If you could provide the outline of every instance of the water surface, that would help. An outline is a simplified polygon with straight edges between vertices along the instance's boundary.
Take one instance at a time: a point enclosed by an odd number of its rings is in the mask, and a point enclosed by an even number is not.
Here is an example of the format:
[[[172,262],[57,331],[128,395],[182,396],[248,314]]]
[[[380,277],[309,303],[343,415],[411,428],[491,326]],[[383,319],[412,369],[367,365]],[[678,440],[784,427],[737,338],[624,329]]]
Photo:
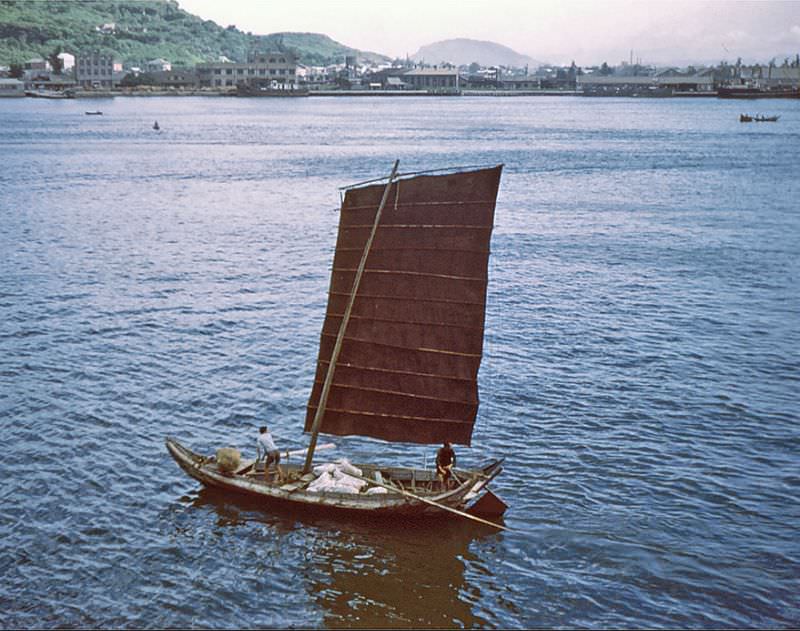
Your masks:
[[[800,439],[797,398],[800,381],[800,216],[800,101],[749,103],[708,99],[413,98],[312,98],[305,99],[131,98],[68,101],[1,100],[0,109],[0,417],[5,450],[0,525],[0,627],[12,627],[593,627],[796,627],[800,622]],[[301,447],[305,403],[312,383],[337,225],[338,186],[387,174],[398,157],[403,171],[504,162],[493,240],[480,410],[471,448],[457,449],[462,466],[505,455],[507,468],[494,487],[510,506],[503,534],[454,520],[434,525],[348,522],[273,510],[200,487],[177,468],[162,445],[169,434],[204,452],[231,443],[251,453],[257,425],[268,422],[283,447]],[[338,437],[336,457],[430,465],[436,448]],[[780,122],[742,125],[737,116],[756,105]]]

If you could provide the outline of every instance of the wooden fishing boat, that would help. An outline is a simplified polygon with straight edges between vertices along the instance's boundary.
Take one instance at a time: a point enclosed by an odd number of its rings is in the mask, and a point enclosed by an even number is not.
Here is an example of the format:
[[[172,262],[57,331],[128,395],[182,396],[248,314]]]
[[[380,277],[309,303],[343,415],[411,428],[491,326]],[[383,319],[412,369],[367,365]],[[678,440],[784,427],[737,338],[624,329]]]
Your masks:
[[[342,511],[366,511],[371,513],[426,516],[450,512],[480,520],[475,514],[499,515],[506,506],[487,486],[502,470],[502,459],[471,469],[456,469],[452,480],[443,485],[433,470],[360,464],[356,479],[363,481],[358,493],[314,490],[313,460],[319,434],[365,436],[397,443],[470,445],[478,408],[478,372],[482,356],[490,240],[502,166],[445,172],[398,174],[396,162],[389,177],[345,188],[325,319],[322,328],[316,374],[309,398],[304,428],[311,436],[304,463],[285,465],[281,481],[269,479],[250,461],[231,469],[214,457],[198,455],[170,438],[166,448],[185,472],[202,483],[261,498]]]
[[[307,489],[309,483],[315,479],[313,472],[303,475],[301,463],[281,465],[283,476],[281,480],[274,480],[272,472],[265,478],[263,464],[256,465],[253,460],[245,462],[234,472],[227,473],[220,469],[214,456],[206,457],[193,452],[171,438],[167,438],[166,447],[181,468],[189,475],[206,485],[265,499],[302,505],[311,508],[335,509],[339,511],[365,511],[378,516],[385,515],[419,516],[441,514],[447,508],[467,510],[476,505],[486,485],[502,471],[502,460],[495,460],[476,470],[455,469],[456,484],[445,490],[432,470],[356,464],[367,484],[386,489],[385,494],[353,493],[332,491],[314,492]],[[489,515],[492,511],[478,510],[476,514]]]

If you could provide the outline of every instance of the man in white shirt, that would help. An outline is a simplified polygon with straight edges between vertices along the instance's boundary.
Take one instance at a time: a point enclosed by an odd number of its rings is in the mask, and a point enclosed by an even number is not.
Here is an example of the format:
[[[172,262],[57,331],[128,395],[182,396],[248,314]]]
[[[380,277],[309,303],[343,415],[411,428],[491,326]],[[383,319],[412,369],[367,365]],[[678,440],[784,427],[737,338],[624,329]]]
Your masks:
[[[259,435],[257,439],[257,454],[256,463],[260,462],[263,450],[265,458],[264,478],[268,478],[269,465],[274,462],[278,479],[282,478],[282,473],[279,466],[280,458],[280,453],[266,425],[259,428]]]

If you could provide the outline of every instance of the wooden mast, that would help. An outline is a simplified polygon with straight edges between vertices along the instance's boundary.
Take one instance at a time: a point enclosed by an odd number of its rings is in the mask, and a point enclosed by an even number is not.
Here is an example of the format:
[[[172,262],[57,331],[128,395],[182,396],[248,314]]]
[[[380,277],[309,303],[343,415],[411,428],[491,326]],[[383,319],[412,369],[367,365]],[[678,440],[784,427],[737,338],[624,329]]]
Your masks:
[[[390,189],[396,175],[400,160],[396,160],[390,175],[379,206],[377,210],[371,232],[364,248],[355,276],[352,288],[330,359],[325,379],[311,430],[311,438],[304,465],[303,473],[310,472],[320,426],[325,410],[329,393],[333,378],[336,365],[357,292],[366,263],[377,229],[383,209],[387,201]]]

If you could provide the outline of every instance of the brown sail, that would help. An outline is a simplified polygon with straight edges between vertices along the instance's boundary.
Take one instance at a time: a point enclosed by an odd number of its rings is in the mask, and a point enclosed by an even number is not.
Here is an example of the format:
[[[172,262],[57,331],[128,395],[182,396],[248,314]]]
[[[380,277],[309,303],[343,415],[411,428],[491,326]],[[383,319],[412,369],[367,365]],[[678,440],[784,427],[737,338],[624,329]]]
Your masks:
[[[367,258],[343,337],[319,430],[327,434],[368,436],[391,441],[422,443],[451,442],[469,445],[478,406],[477,378],[482,352],[489,249],[496,199],[502,166],[441,175],[420,175],[392,182]],[[331,358],[353,287],[356,273],[386,189],[386,183],[347,189],[342,206],[338,236],[315,380],[308,404],[305,431],[311,431]]]

